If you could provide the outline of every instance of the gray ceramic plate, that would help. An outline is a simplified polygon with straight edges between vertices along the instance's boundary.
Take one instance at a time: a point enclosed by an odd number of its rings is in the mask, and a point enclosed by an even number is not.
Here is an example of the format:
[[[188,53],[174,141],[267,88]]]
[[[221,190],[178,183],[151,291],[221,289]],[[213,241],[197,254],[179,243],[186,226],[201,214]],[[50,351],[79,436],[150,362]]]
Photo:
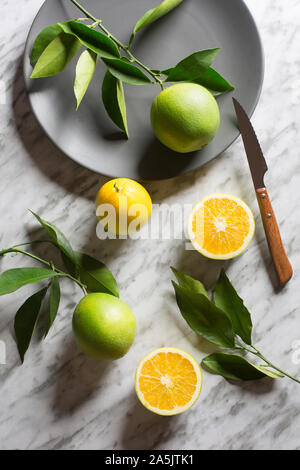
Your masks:
[[[259,98],[263,80],[263,52],[258,30],[248,9],[242,0],[185,0],[172,12],[138,33],[133,50],[135,55],[153,68],[169,68],[191,53],[201,49],[222,47],[213,66],[236,86],[235,92],[218,97],[221,114],[221,125],[217,136],[211,144],[201,151],[185,155],[172,152],[157,141],[152,132],[149,115],[152,101],[161,88],[154,86],[137,86],[125,85],[130,139],[126,140],[106,115],[101,99],[101,84],[105,69],[99,62],[95,77],[77,113],[72,88],[74,78],[75,60],[60,75],[46,79],[30,80],[31,67],[29,61],[29,54],[36,35],[47,25],[82,16],[81,12],[68,0],[46,0],[39,12],[31,28],[26,45],[24,66],[26,85],[33,111],[48,136],[64,153],[79,163],[92,170],[108,176],[124,176],[136,179],[161,179],[179,175],[199,167],[224,151],[238,136],[232,100],[233,93],[251,116]],[[82,4],[97,17],[101,18],[108,29],[124,42],[128,41],[132,27],[145,11],[158,4],[160,0],[82,0]]]

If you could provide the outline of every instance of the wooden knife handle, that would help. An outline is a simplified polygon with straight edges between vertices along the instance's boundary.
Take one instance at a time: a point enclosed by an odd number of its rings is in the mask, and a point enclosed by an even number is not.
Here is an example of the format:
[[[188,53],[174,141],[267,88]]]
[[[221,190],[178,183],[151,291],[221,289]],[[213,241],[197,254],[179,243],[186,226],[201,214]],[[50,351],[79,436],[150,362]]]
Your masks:
[[[256,189],[257,197],[263,222],[266,235],[269,246],[275,267],[279,280],[281,286],[284,286],[292,276],[293,270],[284,248],[279,229],[273,209],[266,188]]]

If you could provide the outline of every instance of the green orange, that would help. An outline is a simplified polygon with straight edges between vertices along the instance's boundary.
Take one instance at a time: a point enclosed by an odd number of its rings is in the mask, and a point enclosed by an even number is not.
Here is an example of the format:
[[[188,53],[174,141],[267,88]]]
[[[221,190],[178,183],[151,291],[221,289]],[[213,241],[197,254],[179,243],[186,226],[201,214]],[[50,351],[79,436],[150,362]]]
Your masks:
[[[123,357],[127,352],[133,343],[136,332],[136,319],[132,311],[128,305],[115,296],[103,293],[92,293],[87,295],[80,301],[75,310],[73,316],[73,332],[78,345],[83,352],[88,355],[97,359],[103,359],[114,360]]]
[[[216,135],[220,124],[220,114],[217,102],[212,94],[207,89],[200,85],[192,83],[178,83],[165,89],[154,99],[151,110],[151,121],[154,132],[157,138],[165,145],[176,152],[185,153],[196,151],[201,149],[210,143]]]

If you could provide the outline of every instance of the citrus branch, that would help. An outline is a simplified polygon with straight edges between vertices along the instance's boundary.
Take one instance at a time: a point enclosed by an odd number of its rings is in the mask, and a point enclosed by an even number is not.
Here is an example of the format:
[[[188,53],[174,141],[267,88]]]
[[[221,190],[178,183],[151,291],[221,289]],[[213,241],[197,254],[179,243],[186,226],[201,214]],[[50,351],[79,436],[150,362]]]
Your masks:
[[[265,367],[269,367],[272,368],[285,376],[298,383],[300,383],[300,380],[299,380],[293,376],[292,376],[278,367],[276,366],[263,356],[261,352],[254,346],[251,343],[251,348],[253,348],[253,350],[250,349],[239,342],[237,340],[237,343],[240,347],[241,349],[254,355],[262,360],[266,363]]]
[[[120,41],[106,29],[106,27],[102,24],[102,20],[97,18],[86,10],[77,0],[69,0],[88,18],[95,22],[92,26],[98,26],[116,45],[126,53],[131,62],[133,62],[140,66],[143,69],[153,78],[156,83],[160,85],[163,90],[164,86],[163,83],[158,74],[154,72],[148,67],[139,60],[130,52],[129,47],[131,46],[127,46]]]
[[[69,274],[55,267],[51,261],[49,262],[31,253],[18,248],[17,247],[33,243],[42,242],[49,242],[45,240],[31,242],[19,244],[4,250],[0,251],[0,256],[4,256],[9,253],[22,254],[31,258],[45,265],[52,270],[56,272],[59,276],[68,278],[74,282],[81,288],[85,295],[87,295],[87,292],[86,287],[80,280],[75,278]],[[51,240],[50,243],[52,243]]]

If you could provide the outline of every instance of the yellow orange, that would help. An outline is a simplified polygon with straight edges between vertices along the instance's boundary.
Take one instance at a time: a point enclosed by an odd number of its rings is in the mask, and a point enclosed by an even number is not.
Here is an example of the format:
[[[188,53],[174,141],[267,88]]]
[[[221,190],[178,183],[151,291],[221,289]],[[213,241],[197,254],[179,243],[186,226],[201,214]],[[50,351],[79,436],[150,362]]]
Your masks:
[[[126,178],[118,178],[109,181],[102,186],[99,191],[96,198],[96,203],[97,215],[100,221],[105,227],[108,230],[119,235],[126,235],[140,229],[147,221],[151,214],[152,206],[152,201],[150,195],[144,187],[136,181]],[[107,218],[107,212],[110,212],[110,207],[114,208],[115,212],[115,223],[108,223]],[[100,212],[99,208],[104,208]]]
[[[213,194],[206,197],[196,204],[190,215],[188,225],[188,233],[191,241],[195,249],[205,256],[209,258],[222,260],[234,258],[243,252],[248,246],[253,236],[255,229],[255,224],[253,215],[249,207],[240,199],[234,196],[226,194]]]
[[[143,405],[149,410],[160,415],[166,415],[164,416],[179,414],[189,409],[195,403],[199,396],[202,384],[202,374],[199,366],[195,359],[187,353],[179,349],[169,347],[154,350],[142,359],[137,368],[135,378],[135,386],[138,397]]]

